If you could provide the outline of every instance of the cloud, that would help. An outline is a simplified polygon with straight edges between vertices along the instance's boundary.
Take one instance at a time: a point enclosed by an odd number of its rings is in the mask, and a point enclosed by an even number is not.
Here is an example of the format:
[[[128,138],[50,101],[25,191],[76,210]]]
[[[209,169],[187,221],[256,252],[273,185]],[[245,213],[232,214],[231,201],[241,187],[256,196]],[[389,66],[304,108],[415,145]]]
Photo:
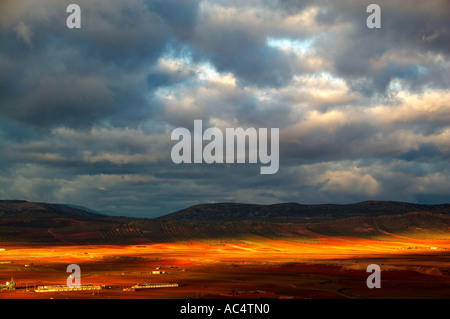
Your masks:
[[[26,24],[21,21],[20,21],[15,30],[17,32],[17,36],[21,38],[24,42],[30,45],[32,44],[31,41],[31,39],[32,33],[30,29]]]
[[[317,176],[315,180],[315,184],[323,184],[319,189],[328,192],[340,194],[341,193],[353,194],[357,195],[362,194],[369,197],[376,196],[379,192],[380,185],[373,177],[368,174],[361,173],[359,168],[355,168],[349,171],[327,171],[322,174]]]
[[[400,0],[379,2],[382,12],[382,29],[367,29],[367,2],[354,0],[326,1],[195,1],[181,0],[159,1],[79,1],[82,11],[82,29],[70,30],[65,26],[69,1],[0,1],[0,34],[2,41],[0,56],[0,146],[2,161],[0,197],[70,203],[132,215],[155,216],[198,203],[228,201],[267,203],[290,201],[309,203],[343,203],[369,199],[383,199],[427,202],[449,202],[450,198],[445,182],[450,176],[449,160],[450,118],[449,110],[450,64],[449,2],[444,0],[413,1],[407,6]],[[205,127],[280,127],[280,169],[274,176],[260,176],[259,165],[227,164],[176,165],[170,161],[171,131],[177,127],[192,128],[194,119],[202,119]]]
[[[1,29],[1,35],[5,45],[1,57],[6,59],[7,65],[0,79],[1,85],[0,92],[4,101],[3,113],[10,118],[39,127],[54,127],[62,124],[71,127],[90,127],[100,121],[108,121],[127,126],[129,122],[151,116],[151,108],[146,99],[146,86],[143,80],[149,76],[151,68],[164,52],[169,42],[193,28],[198,5],[195,1],[168,1],[163,4],[147,4],[140,1],[99,1],[95,3],[83,0],[79,4],[82,8],[82,29],[70,30],[65,27],[65,2],[44,1],[38,5],[35,1],[28,6],[15,5],[10,2],[2,4],[6,7],[14,7],[13,13],[22,19],[17,27],[11,22]],[[175,5],[184,14],[173,15],[171,9]],[[31,34],[35,35],[32,46],[23,47],[23,41],[31,45]],[[21,36],[22,42],[17,41],[16,33]]]

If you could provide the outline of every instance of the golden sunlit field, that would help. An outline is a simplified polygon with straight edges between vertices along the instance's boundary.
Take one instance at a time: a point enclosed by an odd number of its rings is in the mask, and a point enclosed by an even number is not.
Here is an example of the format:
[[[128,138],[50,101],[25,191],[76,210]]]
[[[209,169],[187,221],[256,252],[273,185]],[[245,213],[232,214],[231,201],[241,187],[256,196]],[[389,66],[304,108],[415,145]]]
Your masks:
[[[386,238],[374,240],[351,237],[329,237],[316,234],[315,241],[305,242],[271,239],[255,236],[226,243],[204,242],[163,243],[126,246],[111,245],[61,246],[37,244],[2,243],[0,254],[0,283],[8,282],[12,276],[17,285],[15,291],[0,292],[0,298],[205,298],[448,298],[450,293],[450,240],[414,239],[386,234]],[[81,268],[81,284],[91,284],[103,286],[100,291],[70,292],[34,292],[35,287],[43,285],[65,285],[68,275],[66,269],[69,264],[78,264]],[[366,269],[369,264],[378,264],[381,268],[381,288],[369,289],[366,285],[367,274]],[[177,283],[179,287],[145,289],[130,291],[123,290],[138,283]]]

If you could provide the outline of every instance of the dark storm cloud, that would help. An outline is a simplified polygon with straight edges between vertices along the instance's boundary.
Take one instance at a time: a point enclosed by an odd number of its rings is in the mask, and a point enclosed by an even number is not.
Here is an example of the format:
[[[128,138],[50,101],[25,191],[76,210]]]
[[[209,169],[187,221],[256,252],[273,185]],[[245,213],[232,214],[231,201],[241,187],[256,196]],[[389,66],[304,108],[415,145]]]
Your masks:
[[[244,30],[240,29],[233,29],[229,30],[220,28],[213,33],[207,32],[207,36],[202,36],[199,42],[195,44],[198,59],[206,59],[212,62],[216,67],[219,72],[231,72],[236,75],[243,85],[253,84],[263,87],[279,87],[288,84],[294,75],[294,71],[289,62],[289,57],[274,48],[268,48],[265,42],[258,42]]]
[[[410,150],[398,157],[400,158],[407,161],[426,162],[432,161],[434,157],[439,159],[439,158],[443,157],[445,158],[440,150],[433,144],[428,144],[424,143],[416,150]]]
[[[82,9],[82,29],[70,30],[65,26],[69,1],[45,0],[0,1],[1,20],[0,87],[2,173],[0,177],[2,197],[77,204],[120,214],[155,216],[191,205],[208,202],[273,203],[291,201],[306,203],[344,203],[370,199],[384,199],[427,202],[448,202],[450,111],[450,60],[450,10],[448,1],[380,1],[382,26],[379,30],[366,28],[366,7],[371,1],[346,0],[336,1],[312,1],[230,0],[208,1],[173,0],[167,1],[77,1]],[[259,165],[194,164],[176,165],[170,159],[170,133],[176,127],[192,128],[194,119],[202,119],[205,127],[280,127],[280,169],[276,175],[259,175]]]
[[[367,94],[384,93],[393,79],[402,79],[407,84],[417,90],[430,83],[436,87],[446,88],[450,85],[449,78],[440,71],[444,65],[438,62],[430,63],[425,58],[428,53],[448,55],[450,51],[450,3],[444,0],[426,1],[409,1],[406,7],[402,1],[377,1],[381,8],[381,29],[370,29],[365,27],[368,14],[361,14],[371,1],[362,1],[350,0],[348,1],[334,1],[321,8],[316,18],[320,23],[343,26],[342,33],[321,38],[323,53],[332,60],[336,74],[347,79],[353,88]],[[374,67],[374,61],[381,61],[393,53],[404,56],[391,56],[386,62]]]
[[[379,130],[375,127],[367,123],[357,123],[355,124],[342,126],[336,130],[331,132],[327,130],[316,130],[300,138],[289,141],[289,138],[287,137],[282,148],[283,152],[280,156],[285,159],[296,163],[303,162],[310,163],[308,162],[338,160],[357,159],[366,156],[375,155],[380,156],[387,155],[387,148],[369,150],[367,144]],[[373,153],[382,151],[384,154],[375,154]]]
[[[3,100],[2,110],[5,115],[16,120],[39,127],[65,125],[72,127],[90,127],[101,120],[110,120],[117,124],[126,125],[136,120],[150,116],[150,106],[146,105],[143,89],[144,85],[135,80],[142,76],[142,68],[148,68],[162,55],[168,41],[173,37],[183,37],[192,29],[198,6],[195,1],[168,1],[146,5],[140,1],[109,1],[97,2],[81,1],[83,25],[80,30],[68,30],[65,24],[67,2],[32,2],[23,11],[19,21],[12,21],[1,30],[2,42],[2,58],[6,62],[1,77],[0,93]],[[46,10],[47,20],[32,14],[34,10]],[[24,40],[24,31],[18,32],[18,26],[30,31],[28,39]],[[181,13],[173,14],[173,6],[177,6]],[[3,4],[5,9],[15,5],[9,2]]]

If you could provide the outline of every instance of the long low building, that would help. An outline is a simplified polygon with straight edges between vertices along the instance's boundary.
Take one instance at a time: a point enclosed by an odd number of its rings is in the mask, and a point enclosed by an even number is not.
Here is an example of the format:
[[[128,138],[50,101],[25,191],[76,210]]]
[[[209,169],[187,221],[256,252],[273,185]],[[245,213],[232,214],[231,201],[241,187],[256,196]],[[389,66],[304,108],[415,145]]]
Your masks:
[[[61,285],[51,286],[38,286],[35,290],[35,292],[61,292],[82,291],[101,290],[102,288],[101,286],[89,284],[85,284],[87,285],[81,285],[78,287],[70,287]]]
[[[149,284],[137,284],[131,287],[131,288],[138,289],[158,288],[174,287],[178,287],[178,284],[176,283],[153,283]]]

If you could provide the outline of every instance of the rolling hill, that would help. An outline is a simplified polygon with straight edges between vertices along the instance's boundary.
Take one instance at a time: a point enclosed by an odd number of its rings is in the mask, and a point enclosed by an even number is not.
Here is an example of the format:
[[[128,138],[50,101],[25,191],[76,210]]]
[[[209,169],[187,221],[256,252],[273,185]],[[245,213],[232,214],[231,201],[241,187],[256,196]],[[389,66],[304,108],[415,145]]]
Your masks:
[[[359,216],[373,217],[385,215],[392,215],[403,214],[413,212],[428,212],[444,214],[450,214],[450,204],[434,205],[425,205],[400,202],[376,201],[367,201],[358,203],[345,205],[328,204],[316,205],[305,205],[294,203],[286,203],[270,205],[239,204],[231,203],[203,204],[194,206],[160,217],[160,220],[206,220],[210,221],[239,220],[291,221],[308,218],[312,220],[323,220],[338,219]]]
[[[92,218],[92,219],[104,217],[104,215],[78,206],[34,202],[30,202],[22,200],[0,200],[0,218],[10,218],[22,220],[41,218],[56,218],[60,217],[69,218]]]
[[[314,242],[317,236],[352,236],[368,238],[380,238],[384,236],[405,235],[421,238],[450,239],[450,205],[422,205],[406,203],[373,201],[346,205],[302,205],[293,203],[266,205],[234,204],[230,203],[198,205],[154,219],[142,218],[106,216],[84,208],[57,204],[38,203],[17,201],[0,201],[0,242],[50,243],[55,244],[115,244],[119,245],[167,242],[211,241],[217,242],[236,241],[251,237],[279,238],[296,242]]]

